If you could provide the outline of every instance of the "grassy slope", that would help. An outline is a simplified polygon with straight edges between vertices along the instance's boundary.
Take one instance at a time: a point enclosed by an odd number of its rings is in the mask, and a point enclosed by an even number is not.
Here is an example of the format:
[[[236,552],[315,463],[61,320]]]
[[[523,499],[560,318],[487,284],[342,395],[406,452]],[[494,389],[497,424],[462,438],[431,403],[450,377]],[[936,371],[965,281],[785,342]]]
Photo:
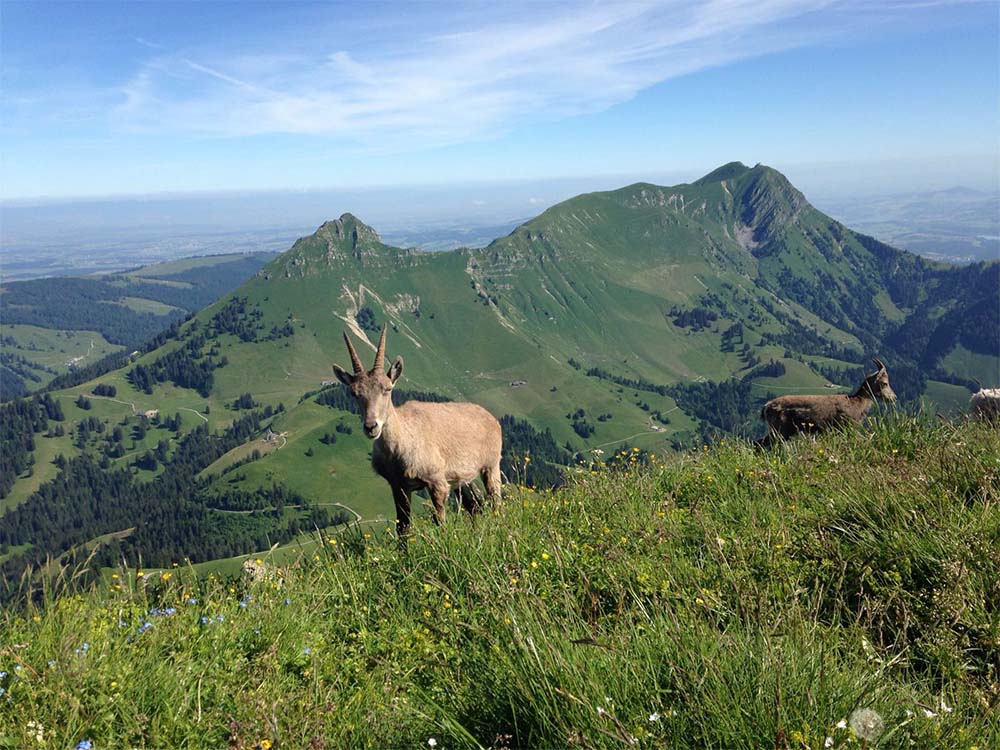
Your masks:
[[[1,648],[0,747],[26,747],[35,741],[24,717],[41,724],[52,746],[69,747],[87,737],[98,747],[291,747],[419,747],[433,737],[440,747],[755,747],[808,748],[860,746],[852,731],[835,726],[859,707],[876,711],[885,725],[878,747],[967,749],[999,745],[1000,586],[994,573],[1000,563],[1000,446],[994,429],[980,425],[953,427],[901,420],[876,425],[866,434],[835,434],[760,456],[741,444],[724,445],[662,465],[582,474],[567,491],[538,495],[510,488],[504,505],[474,524],[454,515],[442,530],[422,520],[404,555],[384,530],[368,527],[327,540],[261,583],[205,580],[184,569],[137,578],[126,570],[106,586],[0,615],[0,643],[25,645]],[[170,606],[174,614],[152,615],[150,609]]]
[[[0,324],[0,336],[15,340],[13,345],[3,344],[3,351],[21,356],[32,362],[53,369],[57,374],[69,371],[68,363],[72,360],[77,360],[80,365],[89,364],[115,351],[119,351],[122,347],[110,343],[99,333],[91,331],[69,331],[48,329],[35,326],[15,324]],[[41,388],[53,378],[54,374],[38,369],[32,369],[42,379],[36,383],[29,383],[31,387]]]

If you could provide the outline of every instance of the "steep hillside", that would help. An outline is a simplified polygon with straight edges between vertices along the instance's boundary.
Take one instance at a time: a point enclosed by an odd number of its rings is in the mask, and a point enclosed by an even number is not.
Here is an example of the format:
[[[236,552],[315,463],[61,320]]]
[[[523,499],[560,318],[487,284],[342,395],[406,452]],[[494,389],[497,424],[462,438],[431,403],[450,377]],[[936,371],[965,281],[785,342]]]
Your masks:
[[[732,162],[690,185],[667,187],[639,184],[609,192],[583,195],[555,206],[482,249],[429,253],[386,246],[375,231],[348,213],[301,239],[234,292],[152,341],[121,368],[51,394],[63,412],[59,429],[30,414],[22,418],[38,428],[10,462],[16,479],[0,502],[19,513],[21,533],[0,546],[0,562],[16,572],[25,560],[66,552],[101,534],[119,534],[102,555],[165,561],[183,536],[203,560],[232,554],[234,537],[245,545],[289,539],[301,525],[354,513],[372,522],[393,515],[388,492],[367,467],[368,442],[353,432],[352,404],[332,378],[331,363],[347,361],[341,331],[349,329],[368,358],[382,324],[389,325],[389,355],[406,359],[400,395],[475,401],[508,418],[505,472],[529,451],[533,457],[525,482],[542,485],[556,482],[560,465],[630,445],[657,455],[729,434],[759,433],[759,406],[772,394],[853,389],[872,355],[884,359],[904,407],[931,396],[930,408],[946,411],[963,402],[970,376],[1000,381],[999,263],[954,269],[932,263],[857,234],[816,210],[779,172]],[[55,459],[60,454],[130,470],[133,482],[157,482],[157,510],[124,527],[101,515],[76,518],[73,533],[38,535],[44,517],[76,513],[57,493],[32,495],[66,472]],[[192,519],[180,531],[171,517]],[[242,420],[252,414],[255,433]]]
[[[1000,746],[998,671],[1000,667],[1000,489],[996,429],[979,423],[953,428],[931,420],[879,420],[866,436],[831,434],[763,455],[736,441],[646,466],[630,451],[609,466],[576,472],[568,488],[549,494],[511,488],[506,502],[473,523],[456,514],[441,529],[421,520],[405,550],[383,524],[358,525],[338,534],[312,535],[290,548],[252,557],[242,578],[208,578],[189,566],[107,570],[95,587],[78,587],[71,570],[37,604],[0,610],[0,707],[0,748],[73,747],[85,739],[95,747],[366,748],[711,748],[984,750]]]

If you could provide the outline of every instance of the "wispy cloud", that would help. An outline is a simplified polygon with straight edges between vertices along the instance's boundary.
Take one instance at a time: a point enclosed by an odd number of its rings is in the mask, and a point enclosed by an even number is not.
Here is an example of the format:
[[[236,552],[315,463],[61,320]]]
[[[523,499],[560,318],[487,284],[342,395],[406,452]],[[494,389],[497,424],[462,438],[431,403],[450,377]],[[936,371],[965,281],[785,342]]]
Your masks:
[[[871,14],[867,3],[826,0],[653,0],[634,2],[573,4],[531,3],[496,7],[433,4],[434,18],[389,41],[371,37],[372,29],[353,38],[349,26],[327,35],[320,29],[303,30],[302,53],[288,54],[291,41],[282,35],[281,48],[231,51],[220,38],[218,49],[168,49],[137,36],[132,39],[156,52],[131,71],[119,89],[120,103],[108,114],[111,129],[158,133],[181,133],[228,137],[287,134],[320,136],[354,148],[382,151],[409,150],[491,137],[519,126],[600,111],[633,98],[642,90],[676,77],[749,57],[829,40],[865,22],[859,17]],[[903,15],[913,3],[898,2],[879,12],[880,22]],[[388,6],[378,5],[379,12],[394,13]],[[324,36],[338,41],[323,44]]]

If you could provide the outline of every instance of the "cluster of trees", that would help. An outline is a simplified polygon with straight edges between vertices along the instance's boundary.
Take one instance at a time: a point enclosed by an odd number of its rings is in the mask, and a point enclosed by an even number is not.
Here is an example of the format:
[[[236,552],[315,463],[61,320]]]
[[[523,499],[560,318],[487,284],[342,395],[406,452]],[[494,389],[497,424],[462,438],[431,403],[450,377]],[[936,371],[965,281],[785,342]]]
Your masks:
[[[115,397],[117,394],[117,390],[115,386],[102,383],[98,383],[93,389],[92,392],[94,395],[106,397]]]
[[[26,566],[42,562],[48,556],[58,556],[96,536],[132,529],[131,533],[101,551],[95,565],[127,563],[160,566],[187,557],[197,561],[244,553],[333,522],[335,516],[325,509],[304,507],[276,518],[274,512],[226,513],[218,509],[218,500],[206,492],[210,480],[197,478],[199,472],[228,451],[262,431],[262,413],[253,412],[236,420],[225,432],[212,435],[204,424],[194,429],[178,442],[171,456],[164,440],[149,455],[159,464],[167,464],[170,468],[149,483],[138,482],[127,468],[116,468],[86,453],[70,459],[59,457],[60,473],[5,517],[0,529],[0,555],[17,545],[32,544],[31,551],[10,557],[0,567],[0,577],[9,582],[17,581]],[[13,454],[7,444],[46,429],[50,413],[56,416],[58,403],[42,398],[5,405],[4,420],[3,478],[11,475]],[[281,487],[249,492],[242,500],[237,489],[226,491],[225,507],[249,509],[266,507],[300,505],[306,507]]]
[[[696,307],[688,310],[684,310],[675,306],[669,311],[668,315],[676,326],[684,328],[691,328],[696,332],[704,329],[710,327],[712,323],[718,319],[718,314],[712,310],[702,307]]]
[[[119,277],[88,278],[59,277],[16,282],[5,286],[4,322],[32,325],[50,329],[95,330],[111,343],[129,347],[144,341],[184,315],[182,311],[176,310],[164,315],[137,312],[119,303],[127,296],[143,296],[142,292],[156,293],[168,286],[147,284],[141,285],[152,289],[139,291],[133,287],[114,284]]]
[[[259,332],[263,330],[264,326],[262,322],[263,314],[257,305],[248,303],[248,298],[235,296],[226,303],[211,319],[209,323],[209,338],[216,338],[221,334],[230,334],[236,336],[243,342],[257,342]]]
[[[62,422],[65,418],[61,405],[47,393],[33,398],[14,401],[0,406],[0,498],[5,497],[11,490],[18,476],[32,465],[35,446],[35,434],[49,430],[49,421]]]
[[[504,438],[501,468],[504,475],[510,479],[516,479],[530,486],[540,488],[552,488],[562,486],[565,482],[564,468],[572,461],[572,454],[557,444],[548,428],[541,432],[537,430],[527,421],[505,414],[500,420]],[[530,457],[530,461],[525,461],[525,456]]]
[[[247,392],[242,394],[231,403],[231,408],[235,410],[247,410],[255,408],[259,405],[254,401],[251,393]]]
[[[207,339],[203,333],[190,336],[183,346],[158,358],[148,366],[138,364],[126,375],[134,387],[148,394],[152,394],[154,384],[169,381],[180,387],[194,389],[203,397],[208,397],[214,382],[213,371],[228,364],[228,359],[224,356],[217,360],[204,355],[202,351]]]
[[[361,329],[371,332],[376,333],[380,332],[381,328],[376,318],[373,310],[367,306],[362,306],[355,315],[356,320]]]
[[[30,360],[16,353],[4,351],[0,353],[0,401],[6,401],[27,395],[30,391],[28,383],[40,383],[43,377],[37,373],[42,372],[54,373],[52,369],[42,364]]]
[[[585,439],[594,434],[595,430],[594,426],[586,418],[586,413],[583,408],[579,408],[574,412],[566,415],[567,420],[570,420],[573,428],[577,435]]]

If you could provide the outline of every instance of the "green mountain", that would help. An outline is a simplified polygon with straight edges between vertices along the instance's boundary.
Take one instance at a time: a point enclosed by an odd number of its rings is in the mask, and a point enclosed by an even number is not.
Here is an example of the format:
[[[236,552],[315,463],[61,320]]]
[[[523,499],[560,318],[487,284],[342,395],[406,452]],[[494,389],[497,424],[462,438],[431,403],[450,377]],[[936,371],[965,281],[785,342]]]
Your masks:
[[[767,167],[730,163],[692,184],[667,187],[638,183],[615,191],[582,195],[555,206],[482,249],[429,253],[386,246],[373,229],[347,213],[297,242],[238,289],[154,341],[126,366],[50,395],[52,401],[18,417],[36,437],[10,460],[9,475],[17,477],[0,500],[10,532],[0,535],[0,562],[10,569],[43,551],[57,553],[105,535],[107,554],[159,565],[186,555],[199,562],[287,541],[314,525],[357,517],[376,524],[393,515],[389,493],[367,466],[368,441],[351,430],[358,423],[330,367],[348,360],[340,332],[348,328],[370,358],[382,324],[390,326],[388,356],[403,355],[406,365],[400,389],[426,397],[474,400],[506,418],[506,472],[511,480],[545,485],[572,456],[605,457],[626,446],[660,454],[723,434],[759,432],[759,404],[775,394],[851,388],[873,354],[887,362],[894,388],[904,402],[944,411],[968,403],[968,379],[1000,380],[999,263],[955,268],[938,265],[856,233],[816,210],[781,174]],[[66,504],[65,495],[97,481],[89,461],[129,470],[101,492],[119,498],[115,515],[102,502]],[[158,409],[150,421],[138,415]]]

